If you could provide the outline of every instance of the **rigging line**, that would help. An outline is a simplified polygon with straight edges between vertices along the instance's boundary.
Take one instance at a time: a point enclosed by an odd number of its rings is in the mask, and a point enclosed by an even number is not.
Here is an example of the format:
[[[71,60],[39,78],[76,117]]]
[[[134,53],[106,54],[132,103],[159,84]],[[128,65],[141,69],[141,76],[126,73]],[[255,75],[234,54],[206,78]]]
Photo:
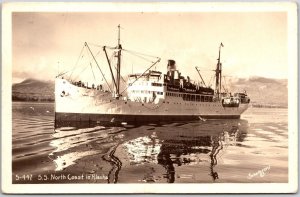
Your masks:
[[[110,59],[110,63],[111,62],[113,61],[113,57],[117,54],[115,53],[113,53]],[[121,76],[123,75],[120,76],[124,83],[126,83],[125,79]],[[113,64],[116,71],[117,71],[117,69],[115,65],[116,64]],[[122,57],[123,59],[123,56]]]
[[[120,50],[125,51],[129,53],[133,53],[141,55],[155,58],[160,58],[152,55],[150,55],[143,53],[142,53],[135,51],[121,48],[123,49]],[[102,47],[100,48],[106,47],[106,48],[114,50],[114,49],[118,49],[118,47],[114,47],[101,45],[88,42],[89,45],[97,47]]]
[[[212,70],[207,68],[208,67],[197,66],[198,68],[202,70],[202,69],[207,70]]]
[[[123,49],[119,49],[116,47],[106,46],[90,43],[87,44],[97,47],[101,47],[101,48],[105,47],[112,50],[121,50],[129,53],[136,56],[148,61],[154,63],[154,62],[145,58],[141,57],[142,56],[146,56],[154,58],[157,58],[158,60],[159,57],[154,56],[138,52],[131,50]]]
[[[224,86],[223,84],[222,86],[225,92],[229,92],[228,91]]]
[[[78,78],[80,74],[84,72],[89,66],[88,64],[87,66],[82,69],[82,71],[74,78],[75,82],[77,78]]]
[[[215,75],[211,76],[209,83],[209,87],[210,86],[213,84],[211,83],[214,76]]]
[[[103,47],[103,52],[104,50],[105,54],[109,67],[111,74],[112,79],[116,89],[117,89],[117,84],[115,80],[115,79],[111,66],[111,61],[109,60],[107,52],[105,47]]]
[[[141,55],[150,57],[159,59],[159,57],[154,56],[142,53],[131,50],[123,49],[122,50],[127,52],[134,53]]]
[[[102,48],[105,47],[109,49],[118,49],[115,47],[107,46],[95,44],[93,43],[86,43],[92,46],[98,47]]]
[[[203,84],[205,85],[203,86],[206,86],[205,81],[204,81],[200,72],[200,69],[197,67],[194,68],[197,70],[197,71],[201,79]]]
[[[76,81],[80,75],[81,74],[89,67],[89,64],[87,64],[87,66],[82,69],[76,76],[77,77],[74,77],[75,82]],[[89,59],[89,62],[91,62],[91,59]],[[81,65],[83,66],[86,64]],[[91,57],[86,57],[89,58]]]
[[[72,70],[72,71],[71,75],[70,75],[68,80],[70,80],[72,75],[73,75],[73,73],[78,64],[79,61],[81,57],[83,57],[83,54],[82,56],[85,47],[83,44],[83,46],[80,53],[78,58]]]
[[[225,76],[223,76],[225,87],[223,86],[224,89],[227,93],[227,90],[225,88],[226,87],[228,87],[227,84]]]
[[[91,69],[93,73],[94,78],[95,82],[96,80],[92,67],[92,65],[91,64],[93,59],[91,58],[93,57],[89,57],[89,62],[91,66]],[[99,50],[95,56],[96,58],[98,56],[101,50]]]
[[[161,59],[160,58],[155,62],[147,69],[138,77],[129,85],[132,85],[134,83],[148,71],[156,64],[159,62],[160,62]],[[127,86],[121,93],[121,94],[128,89],[129,86]]]
[[[70,71],[66,71],[64,72],[63,72],[57,75],[57,78],[64,75]]]
[[[115,70],[116,69],[115,64],[117,63],[114,61],[114,57],[116,57],[116,52],[114,51],[111,55],[110,59],[108,60],[110,61],[112,65],[114,65]],[[115,87],[116,87],[116,86],[115,85]],[[116,88],[115,89],[116,91]]]
[[[215,72],[215,70],[207,69],[201,69],[201,71],[210,72]],[[199,67],[198,66],[198,68],[199,68]]]
[[[109,61],[113,64],[116,62],[113,62],[113,58],[117,55],[115,54],[117,53],[113,52],[109,60],[111,60]]]
[[[97,66],[101,73],[103,78],[104,78],[105,81],[108,86],[108,87],[112,93],[111,86],[110,88],[109,84],[106,79],[99,65],[98,64],[98,63],[95,58],[92,52],[89,47],[89,46],[85,41],[85,45],[89,51],[93,58]]]
[[[126,56],[123,56],[122,54],[122,58],[128,62],[128,66],[130,61],[132,65],[132,63],[131,59]],[[121,76],[124,83],[126,83],[128,80],[128,76],[126,73],[125,78],[124,78]],[[126,77],[126,81],[125,79]]]
[[[154,63],[153,61],[141,56],[142,55],[138,55],[127,51],[126,52],[132,55],[140,58],[144,60],[149,62]]]
[[[77,63],[76,67],[77,65],[76,69],[74,66],[74,69],[72,71],[71,75],[70,75],[68,80],[72,80],[72,76],[73,76],[75,70],[79,68],[80,68],[80,64],[79,67]],[[84,49],[83,52],[81,56],[81,59],[85,58]],[[79,61],[78,62],[79,64]],[[78,75],[77,76],[78,78]]]
[[[124,83],[126,83],[125,79],[121,76],[123,75],[120,75],[121,78]],[[124,57],[122,56],[121,54],[122,58]],[[116,67],[115,68],[116,70]]]
[[[94,79],[96,82],[96,79],[93,71],[92,64],[90,61],[90,65]]]
[[[101,50],[99,50],[95,56],[96,57],[100,54]]]
[[[158,60],[159,57],[154,56],[138,52],[130,50],[124,49],[119,49],[116,47],[106,46],[90,43],[87,44],[97,47],[101,47],[101,48],[105,47],[112,50],[121,50],[129,53],[136,56],[146,60],[150,62],[154,63],[154,62],[145,58],[141,57],[142,56],[146,56],[154,58],[157,58]]]

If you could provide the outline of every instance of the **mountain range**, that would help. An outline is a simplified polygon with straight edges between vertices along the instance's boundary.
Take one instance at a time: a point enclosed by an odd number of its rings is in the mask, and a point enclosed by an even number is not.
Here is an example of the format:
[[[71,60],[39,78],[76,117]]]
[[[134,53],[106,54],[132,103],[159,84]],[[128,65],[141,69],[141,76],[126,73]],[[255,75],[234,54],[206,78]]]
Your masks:
[[[234,78],[230,79],[223,83],[228,92],[242,92],[246,91],[250,97],[252,105],[273,106],[287,107],[288,103],[288,79],[275,79],[260,77],[252,77],[247,79],[243,78]],[[20,83],[12,84],[12,92],[13,100],[19,100],[42,101],[54,101],[54,81],[43,81],[35,79],[26,79]]]
[[[228,85],[229,89],[233,92],[239,91],[240,92],[245,90],[250,97],[251,101],[252,104],[261,105],[273,105],[277,106],[286,107],[288,106],[288,80],[286,79],[275,79],[260,77],[252,77],[247,79],[241,78],[228,80]]]
[[[12,99],[16,101],[54,101],[54,81],[44,81],[30,78],[25,80],[20,83],[16,83],[12,85]]]

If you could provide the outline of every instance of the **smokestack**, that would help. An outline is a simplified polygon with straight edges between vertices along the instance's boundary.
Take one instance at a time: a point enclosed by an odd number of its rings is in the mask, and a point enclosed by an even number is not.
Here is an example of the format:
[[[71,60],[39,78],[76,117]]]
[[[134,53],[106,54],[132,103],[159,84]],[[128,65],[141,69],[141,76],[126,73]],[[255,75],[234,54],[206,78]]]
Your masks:
[[[176,62],[173,60],[168,60],[168,66],[167,64],[168,71],[175,71],[176,69]]]
[[[174,78],[176,67],[175,63],[176,64],[177,63],[173,60],[168,60],[168,66],[167,64],[168,71],[168,75],[170,78],[170,80],[173,85],[174,82]]]

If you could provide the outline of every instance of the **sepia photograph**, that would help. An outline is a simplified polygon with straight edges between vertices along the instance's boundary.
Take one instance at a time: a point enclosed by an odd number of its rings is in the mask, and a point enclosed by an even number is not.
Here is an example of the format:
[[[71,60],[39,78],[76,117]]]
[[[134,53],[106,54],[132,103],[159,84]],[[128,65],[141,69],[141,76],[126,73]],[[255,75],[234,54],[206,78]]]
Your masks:
[[[2,190],[6,193],[266,193],[292,193],[298,191],[298,178],[297,77],[297,6],[293,3],[233,3],[8,3],[3,5],[2,32],[2,124]]]

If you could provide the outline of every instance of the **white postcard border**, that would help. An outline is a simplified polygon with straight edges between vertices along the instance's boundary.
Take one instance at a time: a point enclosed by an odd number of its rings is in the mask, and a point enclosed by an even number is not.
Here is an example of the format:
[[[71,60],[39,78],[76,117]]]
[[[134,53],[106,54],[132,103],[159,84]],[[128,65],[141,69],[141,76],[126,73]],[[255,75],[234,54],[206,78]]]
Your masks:
[[[28,3],[3,3],[2,20],[2,96],[2,186],[2,191],[6,193],[287,193],[296,192],[298,188],[298,141],[298,128],[297,124],[298,118],[297,114],[298,104],[297,79],[298,67],[297,57],[298,53],[297,48],[297,4],[289,2],[241,3],[237,2],[225,3],[120,3],[43,3],[32,2]],[[288,93],[289,109],[288,107],[289,124],[288,128],[289,148],[289,179],[288,183],[222,183],[210,184],[204,183],[182,184],[81,184],[12,184],[12,106],[11,95],[12,73],[12,29],[11,18],[12,12],[120,12],[118,11],[127,12],[229,12],[269,12],[280,11],[288,13],[288,62],[289,66]]]

